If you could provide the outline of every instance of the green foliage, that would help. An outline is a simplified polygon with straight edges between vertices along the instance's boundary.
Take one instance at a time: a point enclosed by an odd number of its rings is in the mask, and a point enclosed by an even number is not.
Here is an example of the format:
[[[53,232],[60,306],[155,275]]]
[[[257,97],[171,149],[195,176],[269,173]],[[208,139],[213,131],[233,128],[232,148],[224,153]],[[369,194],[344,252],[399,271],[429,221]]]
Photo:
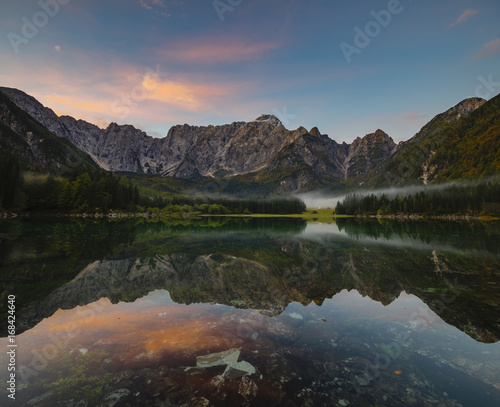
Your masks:
[[[196,198],[184,196],[178,196],[167,201],[169,203],[163,207],[162,212],[167,213],[195,213],[215,215],[232,214],[288,214],[301,213],[306,210],[306,204],[299,198],[295,197],[273,198],[246,198],[242,199],[230,198]]]
[[[72,211],[82,212],[89,211],[107,211],[112,209],[129,210],[134,210],[140,199],[137,188],[129,184],[128,180],[123,177],[119,178],[112,174],[101,171],[92,172],[82,171],[73,181],[62,178],[57,178],[43,174],[25,173],[23,189],[27,197],[26,210],[34,210],[39,211],[43,210]]]
[[[497,174],[500,170],[500,96],[497,96],[480,108],[460,120],[457,126],[448,128],[443,140],[432,159],[430,163],[444,170],[436,176],[436,181],[459,179],[472,179]]]
[[[212,215],[225,214],[227,214],[227,208],[221,205],[217,204],[213,203],[215,204],[211,204],[208,209],[208,213]]]

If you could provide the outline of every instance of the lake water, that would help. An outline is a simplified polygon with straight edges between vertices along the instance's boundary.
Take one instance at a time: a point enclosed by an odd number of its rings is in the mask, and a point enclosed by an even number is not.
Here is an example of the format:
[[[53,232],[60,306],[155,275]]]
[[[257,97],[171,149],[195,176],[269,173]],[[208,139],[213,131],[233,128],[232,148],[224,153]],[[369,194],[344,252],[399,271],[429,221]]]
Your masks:
[[[140,221],[31,220],[0,223],[0,262],[2,329],[0,364],[0,405],[9,406],[369,406],[500,406],[500,225],[493,223],[405,222],[341,219],[327,224],[309,223],[296,219],[263,219],[205,218],[200,220]],[[16,400],[7,399],[8,363],[7,313],[8,295],[16,295]]]

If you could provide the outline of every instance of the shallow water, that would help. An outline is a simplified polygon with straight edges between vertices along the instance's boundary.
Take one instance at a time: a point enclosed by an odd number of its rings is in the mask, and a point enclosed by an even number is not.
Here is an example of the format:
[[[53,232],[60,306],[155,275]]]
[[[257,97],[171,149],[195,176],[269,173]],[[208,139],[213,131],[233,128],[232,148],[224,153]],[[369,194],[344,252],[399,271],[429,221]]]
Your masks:
[[[0,223],[0,272],[2,287],[2,312],[7,320],[7,295],[16,294],[16,401],[10,401],[4,389],[0,397],[17,406],[347,406],[497,406],[500,401],[500,270],[499,225],[446,222],[389,222],[346,220],[328,224],[309,224],[297,219],[229,219],[219,218],[173,222],[129,222],[33,221]],[[237,365],[223,361],[212,367],[197,367],[197,357],[228,350],[237,356]],[[7,379],[7,354],[2,351],[0,374]],[[5,328],[0,345],[5,350],[8,344]]]

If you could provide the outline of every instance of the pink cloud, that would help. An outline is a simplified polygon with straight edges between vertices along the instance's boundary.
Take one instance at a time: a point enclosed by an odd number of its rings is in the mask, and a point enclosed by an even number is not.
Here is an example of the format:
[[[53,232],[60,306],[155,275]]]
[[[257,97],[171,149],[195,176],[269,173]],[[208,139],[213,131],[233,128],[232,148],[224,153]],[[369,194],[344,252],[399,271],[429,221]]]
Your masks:
[[[500,38],[495,40],[494,40],[487,43],[483,45],[481,49],[475,54],[475,58],[478,59],[494,58],[500,55]]]
[[[205,63],[207,64],[243,62],[262,58],[271,51],[278,49],[281,45],[276,42],[250,43],[240,40],[228,40],[224,38],[212,38],[201,43],[198,39],[185,42],[178,45],[174,48],[162,50],[160,54],[170,60],[173,60],[190,63]]]
[[[427,118],[429,116],[428,115],[415,110],[416,111],[411,111],[403,115],[403,120],[407,122],[416,122],[420,123],[422,120]]]
[[[471,9],[467,9],[461,14],[457,20],[448,26],[448,27],[452,27],[456,25],[466,21],[478,13],[478,10]]]
[[[152,10],[153,8],[153,6],[160,6],[158,7],[166,8],[166,7],[162,0],[139,0],[139,4],[144,8],[148,10]]]

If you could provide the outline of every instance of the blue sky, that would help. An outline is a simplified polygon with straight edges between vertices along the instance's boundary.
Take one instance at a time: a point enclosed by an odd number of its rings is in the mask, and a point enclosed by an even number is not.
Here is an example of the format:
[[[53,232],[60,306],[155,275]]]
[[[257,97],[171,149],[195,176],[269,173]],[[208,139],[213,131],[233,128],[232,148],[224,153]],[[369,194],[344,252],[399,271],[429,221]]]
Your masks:
[[[105,127],[112,121],[132,124],[157,137],[164,137],[171,125],[186,123],[194,125],[220,124],[252,120],[262,113],[276,114],[288,129],[317,127],[336,141],[349,141],[381,128],[397,141],[410,138],[432,117],[466,98],[478,95],[488,98],[500,93],[500,2],[496,0],[386,0],[382,1],[318,0],[33,0],[2,0],[0,19],[0,84],[24,90],[58,113],[71,115]]]

